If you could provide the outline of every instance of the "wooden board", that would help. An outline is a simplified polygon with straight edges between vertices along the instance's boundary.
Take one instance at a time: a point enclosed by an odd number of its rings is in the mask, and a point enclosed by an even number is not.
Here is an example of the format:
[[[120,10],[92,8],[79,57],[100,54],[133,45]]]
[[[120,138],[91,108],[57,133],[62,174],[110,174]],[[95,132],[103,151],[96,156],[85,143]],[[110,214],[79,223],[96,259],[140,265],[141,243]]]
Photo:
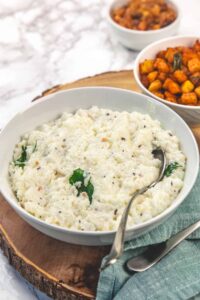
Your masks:
[[[0,195],[0,245],[8,259],[10,264],[25,277],[28,281],[54,299],[61,300],[70,299],[95,299],[96,290],[99,274],[98,270],[102,259],[109,250],[109,247],[94,247],[78,246],[65,243],[58,241],[44,235],[30,226],[18,216]],[[60,85],[43,92],[41,96],[37,97],[35,100],[44,96],[61,90],[86,86],[107,86],[118,87],[126,89],[139,91],[133,78],[132,71],[122,71],[118,72],[112,72],[101,74],[96,76],[83,79],[72,83]],[[200,145],[200,126],[192,129]]]

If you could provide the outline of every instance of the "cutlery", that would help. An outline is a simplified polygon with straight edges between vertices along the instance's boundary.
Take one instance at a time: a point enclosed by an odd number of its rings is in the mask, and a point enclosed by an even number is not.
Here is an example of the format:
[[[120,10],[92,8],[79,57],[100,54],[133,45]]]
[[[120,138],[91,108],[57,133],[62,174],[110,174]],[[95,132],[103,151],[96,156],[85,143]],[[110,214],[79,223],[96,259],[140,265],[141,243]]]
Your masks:
[[[144,271],[148,269],[154,265],[158,262],[182,241],[187,237],[193,232],[199,228],[200,228],[200,221],[197,222],[191,225],[182,231],[176,234],[170,238],[165,242],[149,246],[147,250],[142,254],[127,261],[126,265],[129,271],[143,272]]]
[[[162,149],[158,148],[160,149],[153,149],[152,153],[155,159],[159,159],[161,162],[158,178],[149,185],[138,190],[133,194],[126,207],[123,213],[113,242],[111,250],[109,254],[105,259],[101,266],[100,270],[102,270],[109,266],[109,265],[114,264],[121,255],[123,251],[124,247],[124,239],[126,227],[129,211],[134,199],[138,196],[144,193],[149,189],[155,186],[158,182],[162,180],[166,166],[166,157]]]

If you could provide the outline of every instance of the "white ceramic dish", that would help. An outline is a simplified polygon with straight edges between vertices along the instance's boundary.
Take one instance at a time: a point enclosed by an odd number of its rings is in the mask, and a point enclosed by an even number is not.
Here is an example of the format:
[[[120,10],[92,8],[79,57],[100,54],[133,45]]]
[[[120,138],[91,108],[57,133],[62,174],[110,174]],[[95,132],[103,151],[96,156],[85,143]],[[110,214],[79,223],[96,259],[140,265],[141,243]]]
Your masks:
[[[120,7],[127,3],[127,0],[115,0],[109,7],[108,9],[107,16],[108,23],[112,33],[119,41],[121,44],[130,49],[137,50],[141,50],[148,45],[163,38],[175,35],[178,31],[179,26],[180,22],[180,13],[179,9],[173,0],[167,1],[169,3],[173,6],[177,14],[177,17],[175,21],[169,25],[158,30],[153,30],[143,31],[128,29],[122,26],[121,26],[114,21],[111,16],[111,11],[116,7]]]
[[[193,187],[198,173],[199,165],[199,154],[197,145],[194,137],[191,131],[184,121],[174,112],[166,106],[155,100],[147,96],[133,92],[120,89],[99,87],[92,88],[82,88],[65,91],[44,97],[43,99],[32,104],[30,107],[19,113],[6,125],[0,135],[1,152],[0,153],[0,189],[6,200],[21,217],[31,225],[42,232],[57,239],[71,243],[87,245],[98,245],[111,244],[114,236],[114,232],[90,232],[74,231],[45,223],[26,212],[18,203],[10,187],[8,179],[8,165],[12,157],[14,146],[19,140],[21,135],[41,124],[55,118],[59,114],[64,111],[72,112],[80,108],[88,108],[94,105],[99,107],[122,111],[125,110],[130,112],[137,111],[150,114],[154,118],[160,120],[164,127],[173,131],[180,139],[182,148],[188,159],[183,189],[170,207],[158,216],[142,224],[137,225],[126,231],[126,240],[129,240],[150,230],[168,218],[183,201]]]
[[[190,46],[198,39],[200,39],[200,37],[194,36],[181,36],[177,37],[167,38],[160,41],[154,43],[145,48],[144,50],[140,52],[136,59],[133,72],[134,72],[134,77],[137,83],[140,87],[144,93],[164,103],[170,107],[174,110],[180,115],[181,115],[186,122],[190,124],[200,124],[200,106],[196,106],[184,105],[173,103],[160,98],[156,96],[152,93],[146,88],[144,86],[140,80],[139,71],[139,66],[140,62],[142,62],[146,59],[150,59],[155,58],[155,55],[161,50],[163,50],[169,47],[184,46]]]

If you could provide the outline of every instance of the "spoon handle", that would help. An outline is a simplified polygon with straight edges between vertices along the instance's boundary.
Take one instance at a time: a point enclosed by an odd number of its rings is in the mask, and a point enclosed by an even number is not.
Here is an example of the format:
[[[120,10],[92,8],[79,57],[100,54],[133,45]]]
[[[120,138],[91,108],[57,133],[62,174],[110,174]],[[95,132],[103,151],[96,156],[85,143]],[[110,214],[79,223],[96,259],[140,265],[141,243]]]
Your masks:
[[[149,187],[150,186],[147,186],[135,192],[129,201],[128,205],[127,206],[122,215],[121,220],[112,245],[110,252],[104,261],[101,267],[101,270],[103,270],[108,266],[111,264],[115,263],[115,262],[120,255],[122,254],[124,246],[124,239],[127,221],[130,208],[134,199],[138,196],[146,192]]]
[[[145,187],[142,188],[134,193],[128,203],[123,213],[113,242],[112,247],[109,254],[105,259],[102,264],[100,270],[103,270],[108,266],[115,263],[116,261],[121,255],[123,251],[124,247],[124,239],[127,221],[129,212],[134,199],[138,196],[144,193],[150,188],[154,187],[159,181],[161,181],[164,175],[165,170],[166,166],[166,157],[162,149],[154,149],[152,152],[154,158],[158,159],[162,162],[158,178],[149,185]]]
[[[200,221],[197,222],[191,225],[182,231],[176,234],[169,239],[165,242],[158,244],[153,245],[148,247],[148,250],[146,251],[142,254],[127,261],[127,268],[131,271],[141,272],[146,270],[157,263],[158,262],[182,241],[192,233],[200,227]]]

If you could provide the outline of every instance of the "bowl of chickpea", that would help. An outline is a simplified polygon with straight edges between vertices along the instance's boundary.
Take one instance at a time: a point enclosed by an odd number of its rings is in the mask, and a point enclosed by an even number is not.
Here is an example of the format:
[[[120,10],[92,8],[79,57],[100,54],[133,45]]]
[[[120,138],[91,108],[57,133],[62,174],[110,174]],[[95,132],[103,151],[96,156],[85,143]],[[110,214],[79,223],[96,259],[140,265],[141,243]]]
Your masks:
[[[108,11],[108,23],[113,34],[119,41],[121,44],[130,49],[137,50],[141,50],[145,47],[151,43],[166,37],[168,37],[176,34],[178,30],[180,21],[180,12],[176,4],[171,0],[115,0],[111,4]]]
[[[164,103],[181,115],[186,122],[190,124],[200,124],[200,37],[178,36],[180,37],[171,37],[152,44],[148,46],[142,51],[140,53],[136,59],[134,67],[134,76],[137,83],[144,93]]]

